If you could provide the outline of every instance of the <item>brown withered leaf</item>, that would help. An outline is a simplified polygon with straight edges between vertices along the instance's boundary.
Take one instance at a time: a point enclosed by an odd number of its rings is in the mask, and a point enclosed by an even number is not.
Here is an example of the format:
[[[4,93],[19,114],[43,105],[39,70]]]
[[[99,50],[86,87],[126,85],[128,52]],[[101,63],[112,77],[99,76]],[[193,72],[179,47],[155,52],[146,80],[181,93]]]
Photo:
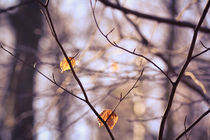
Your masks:
[[[118,116],[113,112],[112,114],[112,110],[108,109],[103,110],[100,114],[101,118],[105,121],[106,121],[106,122],[110,129],[114,129],[113,128],[117,122],[118,120]],[[103,126],[103,124],[101,120],[99,119],[98,118],[99,127]]]

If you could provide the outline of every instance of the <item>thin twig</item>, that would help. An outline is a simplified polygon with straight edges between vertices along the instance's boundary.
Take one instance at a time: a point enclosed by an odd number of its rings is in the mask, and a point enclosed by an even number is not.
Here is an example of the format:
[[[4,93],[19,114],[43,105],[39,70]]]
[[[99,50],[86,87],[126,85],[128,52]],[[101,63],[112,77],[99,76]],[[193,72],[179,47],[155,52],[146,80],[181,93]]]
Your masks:
[[[161,117],[151,117],[153,118],[148,118],[144,119],[146,118],[142,119],[140,118],[133,120],[128,120],[128,122],[145,122],[157,120],[163,118]]]
[[[137,80],[136,80],[134,84],[123,97],[120,97],[120,99],[118,103],[113,110],[113,113],[124,99],[125,101],[125,99],[131,92],[135,87],[136,89],[136,86],[139,81],[142,77],[144,70],[145,69],[143,69],[140,74],[140,75]]]
[[[136,80],[134,84],[122,98],[122,94],[120,94],[120,98],[119,101],[116,105],[112,111],[112,112],[106,120],[107,122],[109,119],[116,110],[117,108],[124,99],[125,101],[125,99],[131,92],[134,88],[136,88],[137,83],[138,83],[142,76],[144,71],[144,69],[143,69],[140,74],[140,75],[137,80]]]
[[[160,126],[158,140],[162,140],[163,138],[163,134],[166,120],[171,108],[173,101],[174,96],[179,83],[187,67],[191,61],[193,50],[194,52],[195,43],[197,38],[198,32],[201,26],[210,6],[210,0],[208,0],[208,3],[207,3],[202,15],[194,31],[194,33],[190,47],[186,61],[183,66],[180,73],[179,73],[178,77],[173,86],[170,94],[167,106],[162,119]]]
[[[91,10],[92,8],[92,14],[96,25],[99,31],[106,39],[111,45],[115,47],[123,50],[133,55],[135,55],[143,58],[152,64],[163,73],[170,82],[172,85],[173,83],[173,82],[169,76],[157,65],[151,60],[143,55],[135,53],[135,49],[134,51],[130,51],[120,46],[115,42],[112,42],[108,37],[108,36],[110,32],[107,34],[106,34],[103,32],[98,24],[95,13],[94,8],[92,1],[93,0],[90,0]]]
[[[201,43],[203,47],[207,49],[207,48],[203,43],[201,40],[200,43]]]
[[[191,57],[191,60],[205,53],[210,50],[210,48],[206,47],[201,40],[200,42],[205,49],[205,50]]]
[[[197,26],[196,25],[186,21],[179,21],[172,19],[160,17],[154,15],[142,13],[137,11],[126,8],[118,5],[119,4],[115,4],[111,2],[109,1],[111,0],[97,0],[99,1],[105,5],[114,9],[116,9],[124,13],[125,14],[130,14],[140,18],[151,20],[155,21],[159,23],[164,23],[177,26],[181,27],[185,27],[193,29]],[[209,28],[202,27],[199,29],[201,32],[210,33],[210,29]]]
[[[114,4],[106,0],[98,0],[105,5],[121,11],[126,14],[131,14],[137,16],[137,17],[156,21],[160,23],[164,23],[173,25],[182,27],[195,28],[196,25],[195,25],[192,23],[185,21],[178,21],[173,19],[165,18],[160,17],[152,15],[141,13],[140,12],[125,8]],[[16,9],[34,2],[37,0],[31,0],[29,1],[25,1],[18,4],[5,9],[0,9],[0,14]],[[200,30],[202,32],[206,33],[210,33],[210,29],[205,27],[201,27]],[[49,4],[49,0],[47,0],[47,2],[43,5],[47,5]]]
[[[188,128],[175,138],[175,140],[178,140],[179,139],[189,131],[201,120],[210,113],[210,109],[209,109],[201,115],[198,119],[191,124]]]
[[[3,47],[2,43],[0,43],[1,47],[4,51],[8,53],[12,56],[17,60],[31,68],[43,76],[47,79],[52,83],[56,85],[57,86],[62,89],[69,94],[82,101],[85,102],[85,100],[80,97],[69,91],[63,87],[61,86],[57,83],[56,82],[54,79],[54,75],[53,78],[53,80],[51,79],[35,67],[27,63],[23,60],[19,58],[15,55],[5,48]]]
[[[142,37],[142,41],[141,42],[145,45],[147,46],[149,43],[149,42],[144,36],[141,32],[139,26],[136,25],[135,22],[132,21],[132,19],[130,19],[128,15],[124,13],[124,15],[127,21],[133,26],[140,37],[141,39]],[[116,3],[120,6],[121,6],[119,0],[116,0]]]
[[[82,84],[73,67],[70,60],[69,60],[65,50],[64,49],[57,36],[54,25],[52,21],[50,13],[48,9],[49,0],[46,4],[44,4],[38,0],[37,1],[41,6],[42,7],[44,8],[43,12],[45,15],[46,19],[51,31],[54,38],[62,52],[68,63],[71,69],[73,76],[77,82],[85,98],[85,102],[91,109],[94,113],[102,122],[105,126],[107,131],[109,134],[112,140],[114,140],[115,139],[112,133],[107,124],[101,117],[94,107],[89,101],[88,97],[83,85]]]
[[[210,48],[208,48],[203,51],[191,57],[191,60],[194,59],[199,56],[205,53],[210,50]]]
[[[40,4],[44,9],[43,13],[44,13],[46,18],[48,22],[47,22],[51,30],[53,36],[58,45],[67,61],[71,69],[73,75],[75,79],[78,83],[86,100],[88,101],[89,100],[86,92],[81,82],[76,74],[74,69],[72,65],[70,60],[69,60],[65,50],[64,49],[57,36],[57,33],[56,33],[54,25],[52,21],[51,16],[48,9],[47,5],[44,4],[38,0],[38,1]]]
[[[184,128],[186,132],[186,125],[187,115],[184,120]],[[189,140],[187,134],[185,134],[186,140]]]

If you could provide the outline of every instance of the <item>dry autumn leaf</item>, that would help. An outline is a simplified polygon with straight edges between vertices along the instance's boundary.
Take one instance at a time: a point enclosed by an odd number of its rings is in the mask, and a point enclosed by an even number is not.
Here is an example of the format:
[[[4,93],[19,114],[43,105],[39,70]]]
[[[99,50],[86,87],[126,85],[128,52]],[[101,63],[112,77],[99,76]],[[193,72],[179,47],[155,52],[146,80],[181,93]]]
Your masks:
[[[64,58],[60,63],[61,73],[62,73],[67,70],[70,70],[71,69],[69,65],[67,60]],[[75,65],[75,59],[71,57],[68,57],[71,62],[73,68]]]
[[[111,66],[113,71],[116,72],[119,68],[118,64],[115,62],[113,62]]]
[[[118,120],[118,116],[113,112],[112,114],[112,110],[108,109],[106,109],[100,113],[101,118],[105,121],[106,121],[106,122],[110,129],[114,129],[113,128],[117,122]],[[99,119],[98,118],[99,127],[103,126],[103,124],[101,120]]]

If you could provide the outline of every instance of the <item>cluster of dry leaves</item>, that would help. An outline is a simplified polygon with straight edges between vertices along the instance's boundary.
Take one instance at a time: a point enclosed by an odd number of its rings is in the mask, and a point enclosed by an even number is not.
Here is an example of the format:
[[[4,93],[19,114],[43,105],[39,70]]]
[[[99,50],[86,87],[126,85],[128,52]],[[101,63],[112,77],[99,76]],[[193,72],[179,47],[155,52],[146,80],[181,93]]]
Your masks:
[[[114,129],[113,128],[117,122],[118,121],[118,117],[113,111],[109,109],[107,109],[103,110],[100,114],[101,118],[106,122],[110,129]],[[70,70],[71,69],[65,57],[60,63],[61,73],[62,73],[67,70]],[[75,59],[72,57],[68,57],[72,65],[72,67],[74,67],[76,63]],[[98,118],[99,127],[103,126],[103,122],[99,119]],[[118,64],[114,64],[113,68],[114,67],[116,69],[118,68],[117,65]]]

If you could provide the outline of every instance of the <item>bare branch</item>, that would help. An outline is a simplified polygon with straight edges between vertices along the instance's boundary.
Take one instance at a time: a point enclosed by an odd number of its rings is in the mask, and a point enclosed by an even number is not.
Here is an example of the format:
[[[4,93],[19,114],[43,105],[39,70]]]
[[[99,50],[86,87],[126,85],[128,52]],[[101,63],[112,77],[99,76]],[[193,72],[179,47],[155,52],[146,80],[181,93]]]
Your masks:
[[[197,26],[196,25],[186,21],[178,21],[173,19],[165,18],[160,17],[148,14],[146,14],[133,10],[120,6],[117,4],[112,3],[108,0],[98,0],[105,5],[114,9],[115,9],[119,10],[125,14],[129,14],[134,15],[137,17],[146,19],[156,21],[159,23],[164,23],[177,26],[181,27],[185,27],[193,29]],[[199,29],[201,32],[210,33],[210,29],[209,28],[202,27]]]
[[[187,115],[184,120],[184,126],[186,132],[186,125]],[[186,140],[189,140],[187,134],[185,134],[186,138]]]
[[[210,48],[206,48],[205,50],[191,57],[191,61],[192,60],[201,55],[205,53],[210,50]]]
[[[191,124],[188,128],[175,138],[175,140],[178,140],[179,139],[189,131],[201,120],[210,113],[210,109],[209,109],[201,115],[198,119]]]
[[[26,65],[34,70],[43,76],[47,79],[52,83],[54,84],[65,91],[66,92],[71,95],[84,102],[85,102],[85,100],[71,92],[61,86],[54,81],[54,77],[53,75],[53,80],[51,79],[35,67],[34,66],[27,63],[21,59],[17,57],[12,53],[10,51],[3,47],[2,43],[0,43],[1,47],[4,51],[8,53],[16,59],[22,63]]]
[[[135,53],[135,48],[134,51],[130,51],[120,46],[115,42],[113,42],[108,38],[107,34],[106,34],[103,32],[98,24],[95,13],[94,8],[92,2],[92,0],[90,0],[90,3],[91,7],[94,20],[97,27],[99,31],[106,39],[111,45],[115,47],[123,50],[129,53],[143,58],[152,64],[163,73],[170,82],[172,85],[173,83],[173,82],[167,74],[158,66],[151,60],[143,55]]]
[[[144,71],[144,69],[143,69],[140,74],[140,75],[134,84],[123,97],[121,92],[120,96],[120,100],[119,101],[112,111],[112,112],[106,120],[110,120],[109,119],[116,110],[117,108],[124,99],[125,101],[125,99],[131,92],[134,88],[136,88],[137,83],[138,83],[142,76]]]
[[[173,86],[170,94],[167,106],[163,116],[163,118],[160,125],[159,134],[158,140],[162,140],[163,138],[163,134],[166,120],[171,108],[173,101],[174,96],[179,83],[187,67],[191,61],[192,54],[194,50],[195,44],[197,38],[198,32],[201,26],[210,6],[210,0],[208,0],[208,1],[201,17],[194,31],[194,33],[190,47],[186,61],[183,66],[180,73],[179,73],[178,77]]]
[[[203,47],[207,49],[207,48],[203,43],[201,40],[200,43],[201,43]]]
[[[120,98],[120,99],[118,103],[113,110],[113,112],[114,112],[123,100],[130,94],[133,89],[135,89],[137,84],[142,77],[144,70],[145,69],[143,69],[140,74],[140,75],[134,84],[123,97],[121,93]]]
[[[94,113],[102,122],[105,126],[107,130],[107,131],[112,139],[113,140],[114,140],[114,137],[111,131],[106,123],[101,117],[94,107],[89,101],[88,97],[83,85],[82,84],[73,67],[70,60],[69,60],[65,50],[64,49],[57,36],[53,22],[51,18],[51,16],[47,6],[48,6],[49,3],[46,4],[46,5],[42,3],[38,0],[37,0],[40,5],[44,8],[44,12],[42,13],[44,13],[47,20],[47,22],[49,26],[53,36],[58,45],[58,46],[61,50],[69,65],[71,69],[73,76],[77,82],[85,98],[85,102],[91,109]]]
[[[68,58],[68,57],[65,50],[64,49],[57,36],[54,25],[52,21],[51,16],[49,12],[48,7],[46,7],[46,5],[40,3],[42,2],[39,2],[43,7],[45,11],[44,12],[46,19],[48,19],[47,22],[51,30],[53,36],[58,45],[67,61],[71,69],[73,75],[75,79],[78,83],[81,89],[86,100],[87,101],[88,101],[88,97],[84,88],[76,73],[75,72],[73,67],[69,59]]]
[[[161,119],[161,117],[151,117],[153,118],[140,119],[139,118],[134,120],[128,120],[128,122],[144,122],[156,120]]]
[[[127,14],[124,13],[124,15],[126,19],[135,29],[138,34],[142,39],[142,41],[141,41],[144,45],[148,45],[150,43],[148,41],[141,32],[138,26],[129,18]],[[120,6],[121,6],[119,0],[116,0],[116,3]]]
[[[191,57],[191,60],[194,59],[199,56],[205,53],[210,50],[210,48],[206,47],[202,42],[201,40],[200,42],[205,49],[205,50]]]

